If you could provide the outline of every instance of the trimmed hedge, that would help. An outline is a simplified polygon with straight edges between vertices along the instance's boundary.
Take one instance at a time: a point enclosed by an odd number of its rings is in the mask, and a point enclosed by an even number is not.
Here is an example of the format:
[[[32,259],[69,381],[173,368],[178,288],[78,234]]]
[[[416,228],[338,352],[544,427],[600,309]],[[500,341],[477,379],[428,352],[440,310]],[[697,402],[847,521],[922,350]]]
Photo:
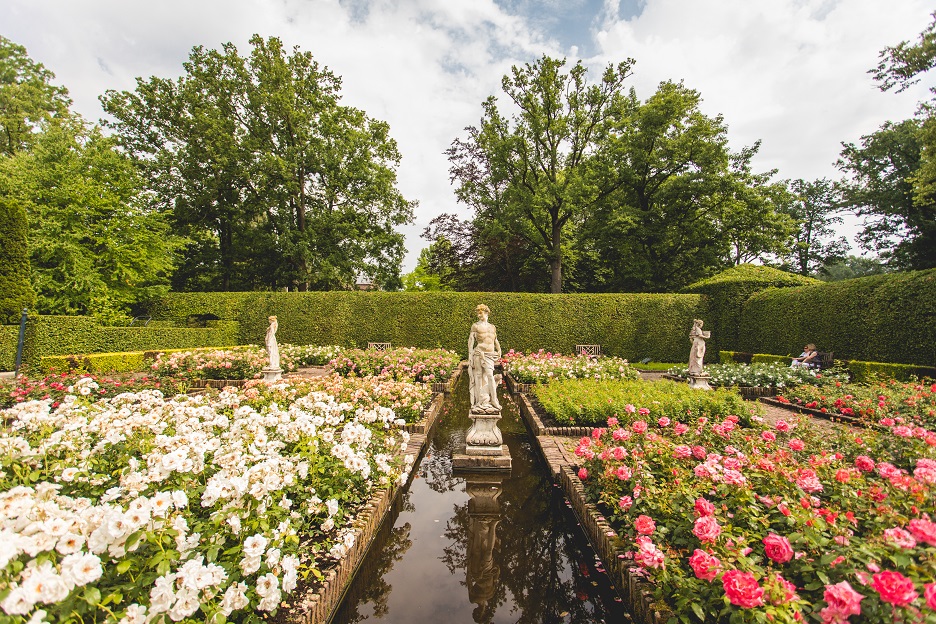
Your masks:
[[[821,351],[833,351],[837,359],[936,366],[936,269],[924,271],[881,275],[816,285],[777,289],[773,288],[754,294],[744,306],[739,349],[745,351],[800,352],[802,344],[814,342]]]
[[[36,295],[30,283],[30,273],[29,250],[27,240],[27,213],[22,204],[6,197],[0,197],[0,231],[3,239],[0,248],[0,324],[19,322],[23,308],[34,308],[36,301]]]
[[[818,280],[768,267],[748,264],[742,264],[685,287],[681,292],[705,295],[707,306],[701,318],[705,321],[704,329],[713,331],[709,346],[714,352],[721,349],[744,350],[739,348],[741,332],[742,316],[745,302],[755,293],[771,287],[785,288],[795,286],[824,284]]]
[[[501,348],[527,351],[543,349],[571,354],[576,344],[601,344],[603,354],[620,356],[635,361],[648,356],[657,361],[682,361],[688,359],[690,322],[703,311],[700,295],[656,294],[614,294],[554,295],[523,293],[479,293],[445,292],[404,293],[335,291],[299,293],[169,293],[148,310],[155,319],[184,323],[188,318],[207,314],[240,323],[239,343],[257,343],[263,339],[271,313],[279,317],[278,339],[285,343],[366,347],[368,342],[388,342],[398,346],[451,349],[465,356],[470,325],[475,321],[474,308],[481,302],[492,309],[491,320],[497,327]]]
[[[19,326],[0,326],[0,371],[12,371],[15,366],[15,360],[19,331]]]
[[[238,348],[235,346],[213,346],[209,347],[164,349],[157,349],[142,351],[69,355],[43,356],[40,360],[40,369],[43,373],[81,371],[91,373],[115,373],[140,372],[148,369],[148,364],[153,362],[158,354],[164,354],[187,351],[196,351]]]
[[[24,349],[24,362],[31,367],[40,365],[40,361],[44,356],[142,351],[225,346],[237,343],[238,330],[237,323],[229,321],[213,321],[207,328],[167,327],[106,327],[89,317],[35,315],[29,317],[26,328],[26,337]]]
[[[852,376],[852,381],[860,383],[870,382],[877,376],[884,378],[891,378],[901,381],[908,381],[914,378],[920,379],[925,378],[936,379],[936,367],[931,367],[903,364],[857,361],[846,361],[845,366]]]

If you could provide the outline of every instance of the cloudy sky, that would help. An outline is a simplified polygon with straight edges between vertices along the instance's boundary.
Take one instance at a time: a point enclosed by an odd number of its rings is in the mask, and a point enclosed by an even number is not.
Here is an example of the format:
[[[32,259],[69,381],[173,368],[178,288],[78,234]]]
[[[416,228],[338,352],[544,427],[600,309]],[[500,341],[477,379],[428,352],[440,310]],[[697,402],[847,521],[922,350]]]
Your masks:
[[[779,169],[778,178],[839,178],[834,163],[843,141],[854,143],[886,121],[910,118],[930,85],[925,82],[901,94],[879,92],[868,74],[883,47],[916,37],[930,21],[930,0],[430,0],[3,0],[0,5],[0,33],[27,48],[30,56],[56,73],[56,81],[69,89],[77,111],[95,121],[103,114],[96,97],[108,89],[133,89],[136,77],[176,77],[193,45],[217,48],[229,40],[246,52],[250,35],[276,36],[309,52],[343,79],[344,102],[388,122],[403,154],[398,183],[406,198],[420,201],[414,224],[404,229],[409,252],[403,268],[410,271],[425,241],[418,236],[433,217],[443,212],[470,213],[455,201],[443,152],[452,141],[480,119],[482,100],[500,91],[500,79],[512,65],[528,62],[544,54],[584,61],[594,71],[630,57],[637,60],[630,83],[645,100],[662,80],[679,80],[702,93],[704,113],[724,115],[734,149],[762,140],[756,170]]]

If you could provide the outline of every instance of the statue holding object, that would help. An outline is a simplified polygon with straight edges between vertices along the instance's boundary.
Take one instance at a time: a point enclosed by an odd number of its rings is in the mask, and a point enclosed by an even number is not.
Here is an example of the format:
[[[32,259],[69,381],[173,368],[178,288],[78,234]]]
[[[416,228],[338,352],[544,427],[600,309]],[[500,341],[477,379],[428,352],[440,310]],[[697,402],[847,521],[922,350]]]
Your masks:
[[[501,349],[496,334],[496,327],[488,322],[490,311],[486,304],[479,304],[475,310],[479,320],[472,325],[468,341],[469,363],[469,383],[471,403],[471,412],[476,413],[492,414],[501,412],[501,407],[497,398],[497,386],[494,374],[495,363],[501,358]]]

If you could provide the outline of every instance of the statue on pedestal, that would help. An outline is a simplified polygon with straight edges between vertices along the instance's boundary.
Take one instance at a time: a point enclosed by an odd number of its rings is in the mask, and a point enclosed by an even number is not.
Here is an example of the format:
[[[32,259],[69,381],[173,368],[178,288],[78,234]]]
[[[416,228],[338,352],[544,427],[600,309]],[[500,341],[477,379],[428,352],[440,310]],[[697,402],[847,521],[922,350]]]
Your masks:
[[[265,381],[275,381],[281,377],[280,358],[279,350],[276,338],[276,332],[278,328],[277,316],[269,316],[268,319],[270,324],[265,335],[265,346],[269,360],[269,365],[262,370]]]
[[[706,347],[705,339],[710,338],[711,332],[702,330],[703,322],[701,319],[694,319],[692,328],[689,335],[691,343],[688,372],[690,378],[689,383],[690,387],[701,389],[711,389],[707,380],[711,376],[703,371],[703,364]]]
[[[497,386],[494,375],[494,366],[501,356],[501,349],[496,334],[496,327],[487,321],[491,310],[484,304],[479,304],[475,310],[479,320],[472,325],[468,341],[469,363],[469,383],[472,413],[497,414],[502,410],[497,398]]]

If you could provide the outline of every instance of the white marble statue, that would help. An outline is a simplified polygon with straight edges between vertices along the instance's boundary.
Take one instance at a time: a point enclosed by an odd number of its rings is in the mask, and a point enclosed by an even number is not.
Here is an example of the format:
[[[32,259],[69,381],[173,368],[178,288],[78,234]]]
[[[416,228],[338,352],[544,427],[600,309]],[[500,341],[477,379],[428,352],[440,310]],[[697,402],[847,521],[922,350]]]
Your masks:
[[[280,357],[278,345],[276,339],[276,332],[278,328],[277,316],[269,316],[268,319],[270,323],[265,336],[265,345],[269,360],[268,370],[280,370]]]
[[[691,375],[703,373],[703,363],[706,347],[705,340],[710,337],[711,332],[702,330],[703,322],[701,319],[695,319],[689,335],[691,342],[688,373]]]
[[[497,339],[495,326],[487,321],[491,310],[485,305],[481,304],[475,309],[479,320],[472,325],[468,341],[469,363],[469,383],[471,402],[471,411],[477,413],[500,413],[501,407],[497,399],[497,387],[494,375],[494,366],[501,356],[501,348]]]

